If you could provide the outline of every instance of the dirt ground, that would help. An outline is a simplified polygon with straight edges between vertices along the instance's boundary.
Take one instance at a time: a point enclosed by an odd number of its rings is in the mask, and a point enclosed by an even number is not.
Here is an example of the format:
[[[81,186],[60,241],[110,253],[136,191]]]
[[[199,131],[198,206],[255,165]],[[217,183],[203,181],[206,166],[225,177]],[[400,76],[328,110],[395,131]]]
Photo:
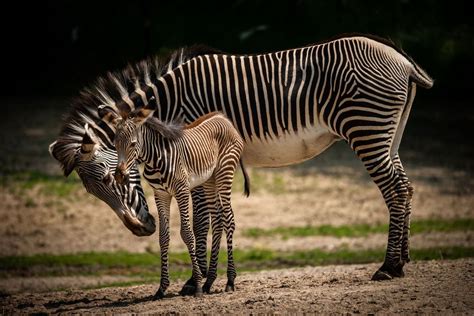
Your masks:
[[[123,288],[107,288],[98,290],[53,292],[38,294],[22,294],[1,298],[2,314],[19,313],[90,313],[94,314],[155,313],[200,313],[213,314],[236,313],[242,314],[311,312],[333,314],[360,314],[391,313],[412,314],[416,313],[433,314],[462,314],[471,315],[474,311],[474,259],[459,259],[461,260],[418,262],[407,266],[407,276],[404,278],[380,282],[369,281],[370,276],[377,267],[375,264],[300,268],[243,274],[237,278],[236,291],[232,293],[222,292],[225,280],[218,280],[215,285],[216,291],[201,298],[177,296],[180,284],[172,284],[166,298],[160,301],[153,301],[151,296],[157,287],[148,285]]]

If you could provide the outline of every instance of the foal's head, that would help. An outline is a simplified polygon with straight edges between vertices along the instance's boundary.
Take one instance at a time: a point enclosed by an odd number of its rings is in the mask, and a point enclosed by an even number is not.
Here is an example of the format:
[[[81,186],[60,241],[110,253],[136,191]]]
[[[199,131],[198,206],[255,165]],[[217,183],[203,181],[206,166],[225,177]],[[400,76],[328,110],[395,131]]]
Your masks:
[[[167,124],[152,116],[155,110],[145,107],[136,110],[123,117],[118,116],[115,111],[107,108],[102,108],[99,113],[101,118],[115,127],[116,131],[114,143],[118,154],[118,160],[115,172],[115,178],[117,182],[122,184],[127,183],[130,170],[137,160],[145,142],[150,141],[152,142],[157,140],[156,138],[150,139],[144,139],[144,135],[140,127],[146,123],[149,128],[155,131],[162,137],[170,139],[176,139],[182,135],[182,125],[173,123]]]

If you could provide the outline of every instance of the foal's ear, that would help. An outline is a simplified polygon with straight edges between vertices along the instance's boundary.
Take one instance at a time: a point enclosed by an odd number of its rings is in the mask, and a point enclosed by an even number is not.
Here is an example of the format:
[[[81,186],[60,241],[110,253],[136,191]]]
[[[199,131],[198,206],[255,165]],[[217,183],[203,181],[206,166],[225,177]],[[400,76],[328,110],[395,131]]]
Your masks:
[[[98,108],[98,114],[100,119],[110,125],[114,127],[116,127],[119,122],[120,122],[121,118],[113,109],[105,105],[100,105]]]
[[[140,125],[144,124],[148,119],[152,117],[155,111],[156,110],[150,107],[143,107],[131,113],[130,117],[133,121],[135,124]]]
[[[80,151],[80,159],[83,160],[91,160],[93,156],[99,147],[99,142],[92,128],[86,123],[84,127],[85,131],[84,133]]]

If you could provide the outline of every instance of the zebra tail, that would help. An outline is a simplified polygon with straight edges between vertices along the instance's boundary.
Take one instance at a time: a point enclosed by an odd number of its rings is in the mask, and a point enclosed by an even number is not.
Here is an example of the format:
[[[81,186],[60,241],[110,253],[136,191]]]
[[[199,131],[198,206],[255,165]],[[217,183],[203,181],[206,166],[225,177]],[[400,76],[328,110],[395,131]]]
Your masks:
[[[250,193],[250,183],[249,178],[243,163],[242,159],[239,160],[241,169],[244,177],[244,195],[247,197],[249,197]]]
[[[412,71],[410,76],[416,84],[426,89],[430,89],[433,85],[434,84],[434,80],[420,67],[416,64],[417,63],[412,62],[413,68],[412,66]]]

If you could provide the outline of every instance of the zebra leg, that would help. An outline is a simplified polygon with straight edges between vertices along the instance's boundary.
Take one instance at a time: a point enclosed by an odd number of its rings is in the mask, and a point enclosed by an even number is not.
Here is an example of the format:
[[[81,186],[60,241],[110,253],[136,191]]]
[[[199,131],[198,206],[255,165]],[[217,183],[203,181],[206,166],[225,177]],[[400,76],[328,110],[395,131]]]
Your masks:
[[[212,186],[209,191],[209,197],[211,194],[211,189],[214,196],[214,201],[215,209],[211,212],[212,216],[212,240],[211,255],[208,275],[205,283],[202,290],[206,293],[210,293],[212,285],[217,277],[217,270],[219,254],[221,240],[223,228],[222,209],[215,199],[215,186],[212,182]]]
[[[192,277],[194,280],[195,287],[194,288],[194,292],[189,291],[185,286],[180,293],[182,295],[188,295],[193,294],[198,297],[202,295],[202,290],[201,285],[202,281],[202,277],[197,260],[195,250],[194,236],[191,229],[189,214],[189,200],[190,192],[188,188],[182,189],[176,193],[176,197],[180,214],[181,226],[181,236],[188,249],[190,256],[192,264]]]
[[[351,142],[353,149],[364,164],[370,176],[381,192],[389,211],[390,218],[387,248],[384,263],[373,276],[371,280],[386,280],[403,276],[403,262],[401,258],[401,248],[405,218],[405,210],[408,197],[408,188],[399,173],[394,162],[390,156],[390,148],[384,145],[387,141],[379,141],[374,144],[371,136],[367,141],[361,140]],[[381,134],[380,138],[373,139],[383,139]]]
[[[215,204],[206,194],[206,192],[202,186],[194,188],[191,193],[192,194],[193,208],[193,229],[196,240],[196,254],[199,266],[203,277],[207,277],[207,237],[209,229],[209,215],[211,208],[213,208]]]
[[[191,192],[193,204],[193,230],[196,242],[196,253],[198,264],[200,268],[202,276],[205,278],[207,275],[207,236],[209,228],[209,215],[210,209],[214,204],[211,203],[206,195],[203,187],[200,186],[193,189]],[[180,292],[186,293],[189,291],[194,293],[196,285],[192,276],[184,285]]]
[[[227,271],[227,277],[228,279],[225,290],[227,292],[235,290],[235,286],[234,282],[237,274],[236,273],[233,256],[233,234],[235,230],[235,222],[234,215],[230,203],[230,198],[228,207],[224,207],[225,211],[224,212],[226,220],[225,220],[228,226],[226,226],[227,248],[228,264]]]
[[[403,228],[405,219],[405,208],[408,197],[408,188],[399,175],[388,153],[386,155],[382,154],[380,157],[367,160],[362,159],[370,175],[379,188],[383,196],[390,213],[390,217],[388,241],[385,259],[383,264],[373,276],[371,280],[386,280],[403,276],[403,263],[401,259],[401,244],[403,232]]]
[[[404,224],[403,229],[403,234],[401,248],[401,259],[404,264],[410,262],[409,248],[410,226],[410,220],[412,199],[414,191],[414,189],[407,177],[399,156],[398,152],[392,159],[396,169],[401,179],[406,186],[408,190],[408,196],[406,201],[405,210]]]
[[[154,299],[159,299],[163,298],[168,287],[170,283],[169,281],[168,262],[168,252],[170,237],[169,226],[170,204],[171,200],[171,196],[167,193],[163,191],[156,191],[155,194],[155,199],[159,216],[159,236],[161,259],[161,267],[160,286],[158,290],[154,296]]]
[[[211,256],[210,260],[209,269],[206,281],[203,287],[203,292],[209,293],[213,283],[217,277],[217,272],[218,258],[223,227],[222,222],[222,218],[220,214],[221,210],[216,200],[216,189],[214,180],[210,178],[210,180],[206,182],[204,186],[205,188],[206,196],[208,200],[213,202],[214,208],[211,213],[212,223],[212,239]]]
[[[233,234],[235,230],[235,223],[234,214],[231,205],[231,193],[233,176],[234,172],[229,172],[229,169],[225,169],[220,178],[218,174],[216,177],[217,190],[218,197],[218,201],[222,208],[222,212],[223,220],[226,232],[227,246],[227,283],[225,289],[226,292],[233,291],[236,289],[234,283],[236,276],[236,271],[233,256]],[[230,167],[235,169],[237,162],[237,160],[235,165]]]

